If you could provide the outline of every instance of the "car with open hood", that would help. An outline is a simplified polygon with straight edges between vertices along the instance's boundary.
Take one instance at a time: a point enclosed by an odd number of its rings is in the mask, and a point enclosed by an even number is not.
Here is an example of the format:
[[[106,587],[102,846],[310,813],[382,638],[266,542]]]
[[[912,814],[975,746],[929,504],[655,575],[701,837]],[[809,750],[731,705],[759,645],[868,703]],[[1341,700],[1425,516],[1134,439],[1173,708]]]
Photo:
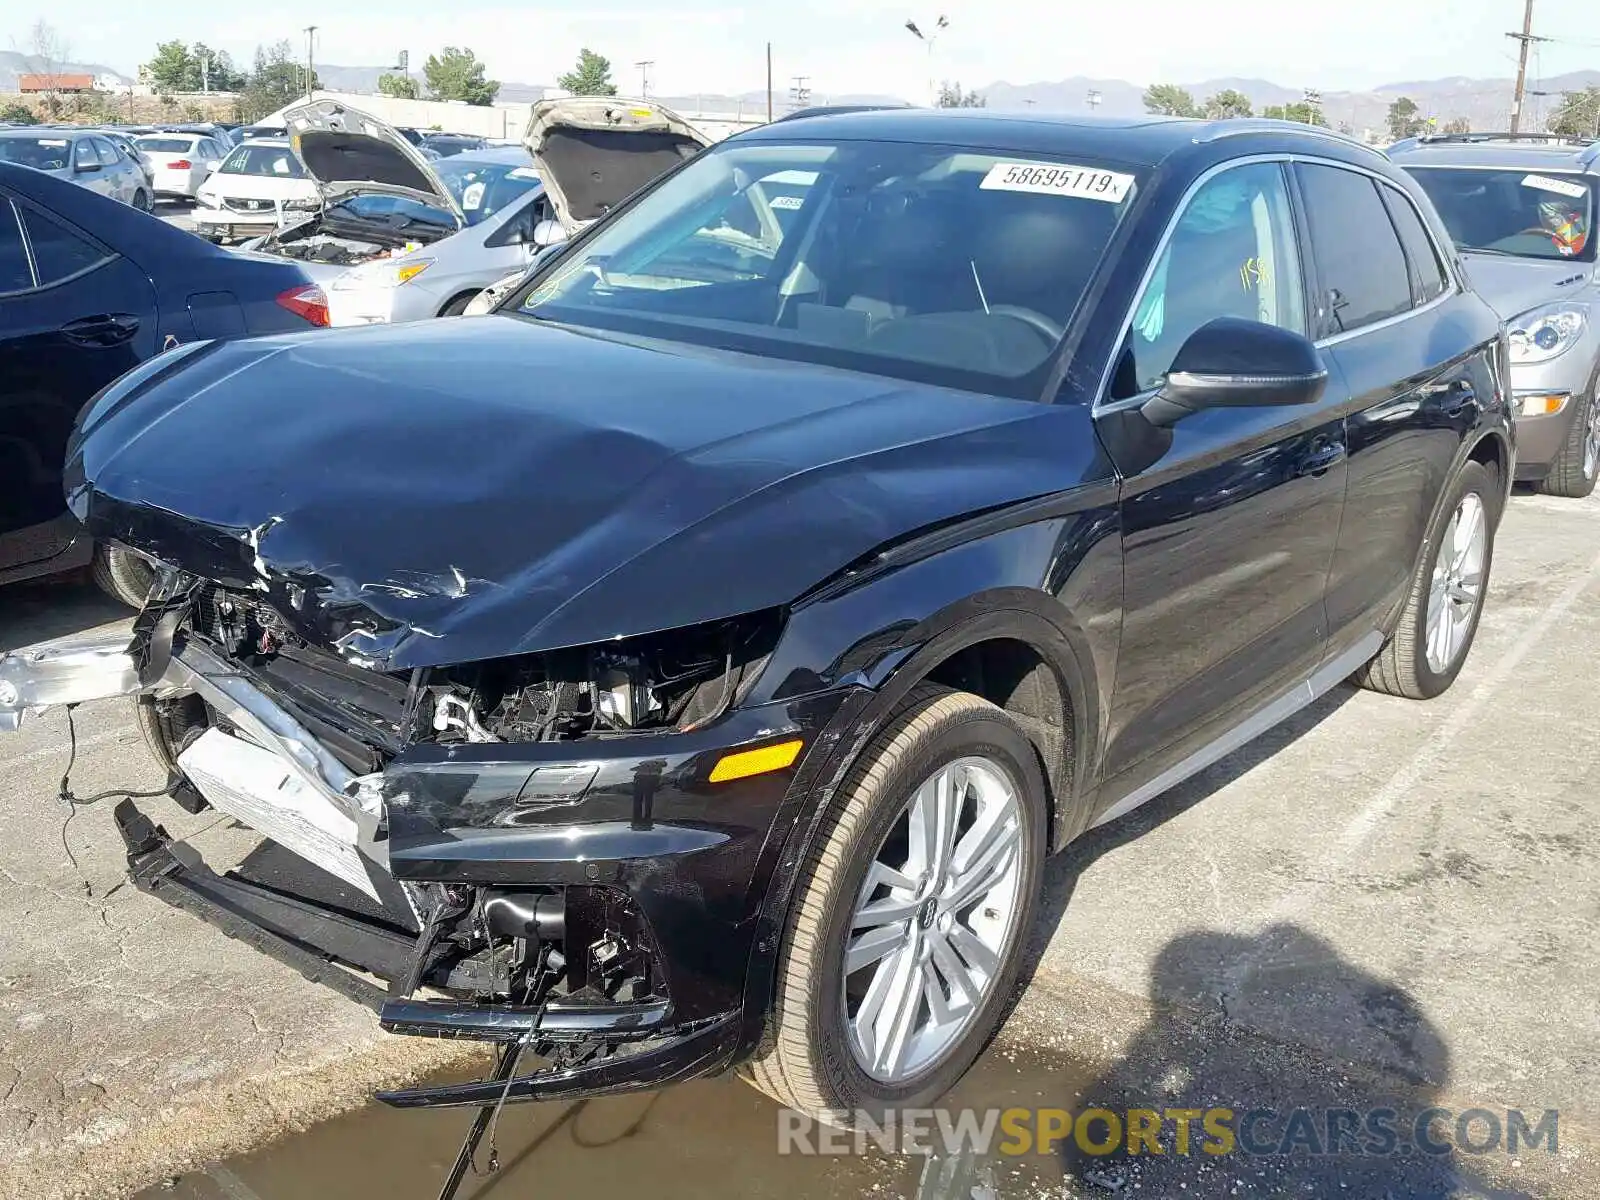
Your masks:
[[[497,1104],[647,1088],[735,1067],[788,1106],[838,1115],[928,1105],[966,1071],[1006,1012],[1048,854],[1160,794],[1352,677],[1377,691],[1426,699],[1452,686],[1474,641],[1515,454],[1500,318],[1471,288],[1417,185],[1370,147],[1307,125],[925,111],[858,111],[771,124],[697,152],[669,122],[654,130],[655,158],[617,151],[622,112],[546,138],[540,170],[562,218],[586,225],[484,318],[183,346],[124,377],[84,412],[69,447],[66,496],[91,529],[162,565],[131,639],[53,643],[0,658],[0,725],[48,705],[132,693],[172,798],[117,805],[134,882],[377,1009],[392,1032],[485,1039],[501,1047],[493,1076],[384,1094],[395,1105],[482,1107],[444,1194],[453,1194]],[[157,823],[172,802],[233,816],[294,853],[298,869],[213,871]],[[422,190],[396,158],[392,187]],[[635,190],[618,204],[595,178]]]
[[[1600,476],[1600,281],[1596,275],[1596,189],[1600,182],[1600,141],[1549,134],[1478,134],[1424,135],[1389,148],[1390,157],[1419,181],[1443,219],[1478,289],[1508,323],[1512,377],[1520,426],[1517,477],[1551,495],[1580,499],[1592,493]]]

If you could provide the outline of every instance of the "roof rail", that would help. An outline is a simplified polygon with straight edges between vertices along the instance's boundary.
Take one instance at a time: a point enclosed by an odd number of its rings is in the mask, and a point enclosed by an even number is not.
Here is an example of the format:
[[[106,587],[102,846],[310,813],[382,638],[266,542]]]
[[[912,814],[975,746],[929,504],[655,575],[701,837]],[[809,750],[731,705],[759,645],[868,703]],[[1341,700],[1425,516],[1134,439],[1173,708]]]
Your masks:
[[[1578,145],[1589,145],[1597,139],[1560,133],[1544,132],[1513,132],[1471,131],[1462,133],[1433,133],[1420,135],[1414,139],[1406,139],[1421,144],[1454,143],[1470,143],[1492,141],[1525,141],[1563,143]]]
[[[915,106],[905,103],[882,103],[872,104],[862,103],[812,106],[775,117],[773,124],[796,119],[863,112],[887,111],[910,109]]]
[[[1253,117],[1226,119],[1214,122],[1193,139],[1196,144],[1208,143],[1224,137],[1267,132],[1289,132],[1321,138],[1366,151],[1380,158],[1388,157],[1383,151],[1352,136],[1325,127],[1274,118]]]

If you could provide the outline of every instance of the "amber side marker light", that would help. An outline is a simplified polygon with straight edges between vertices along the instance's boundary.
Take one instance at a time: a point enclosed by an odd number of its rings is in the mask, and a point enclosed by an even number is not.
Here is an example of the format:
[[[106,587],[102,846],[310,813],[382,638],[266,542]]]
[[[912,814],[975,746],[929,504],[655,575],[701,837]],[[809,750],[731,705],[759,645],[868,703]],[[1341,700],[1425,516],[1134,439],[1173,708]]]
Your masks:
[[[784,769],[796,762],[804,741],[797,739],[755,749],[724,755],[710,772],[709,781],[714,783],[730,781]]]

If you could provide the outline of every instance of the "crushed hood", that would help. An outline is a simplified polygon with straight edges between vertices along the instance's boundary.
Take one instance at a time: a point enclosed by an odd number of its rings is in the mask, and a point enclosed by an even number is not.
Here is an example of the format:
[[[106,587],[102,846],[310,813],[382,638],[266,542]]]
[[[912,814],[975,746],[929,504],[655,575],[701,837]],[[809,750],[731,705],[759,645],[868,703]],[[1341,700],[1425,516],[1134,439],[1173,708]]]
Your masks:
[[[68,453],[67,500],[89,529],[224,586],[260,591],[308,638],[361,664],[389,670],[475,661],[675,628],[784,605],[888,541],[967,513],[1067,488],[1090,475],[1096,448],[1061,408],[707,350],[627,342],[511,318],[377,327],[186,346],[139,368],[101,396],[83,417]]]
[[[465,216],[451,192],[424,156],[397,130],[367,113],[331,99],[320,99],[286,110],[284,117],[292,147],[328,203],[364,192],[404,196],[443,210],[465,225]]]
[[[547,192],[563,226],[572,234],[604,215],[638,189],[710,144],[710,139],[672,110],[650,101],[600,97],[573,97],[540,101],[533,106],[524,142],[538,167]]]
[[[1542,261],[1529,258],[1484,254],[1464,250],[1461,256],[1473,286],[1503,320],[1508,320],[1539,305],[1566,300],[1592,299],[1589,290],[1593,285],[1594,264],[1559,260]]]

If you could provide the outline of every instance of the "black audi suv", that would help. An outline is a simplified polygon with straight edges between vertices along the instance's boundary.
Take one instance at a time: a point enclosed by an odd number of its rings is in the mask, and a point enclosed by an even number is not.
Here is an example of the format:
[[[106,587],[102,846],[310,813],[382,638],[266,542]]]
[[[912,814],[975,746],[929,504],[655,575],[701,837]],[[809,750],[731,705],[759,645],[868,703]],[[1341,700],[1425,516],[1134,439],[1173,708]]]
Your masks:
[[[963,1074],[1003,1016],[1047,855],[1173,786],[1345,680],[1423,700],[1451,686],[1472,646],[1515,459],[1501,323],[1469,286],[1430,203],[1383,155],[1328,132],[1277,122],[1123,121],[889,109],[795,118],[680,156],[663,129],[661,155],[683,159],[572,241],[544,253],[493,315],[417,325],[185,345],[132,371],[88,407],[69,448],[67,499],[90,530],[161,565],[130,645],[56,644],[0,659],[0,723],[29,708],[130,692],[178,804],[219,809],[261,830],[300,865],[214,874],[155,825],[163,800],[117,811],[135,882],[379,1009],[389,1030],[501,1042],[495,1078],[388,1094],[397,1105],[485,1104],[642,1088],[735,1067],[784,1103],[815,1111],[925,1104]],[[599,129],[545,149],[569,179],[604,175],[614,145]]]

